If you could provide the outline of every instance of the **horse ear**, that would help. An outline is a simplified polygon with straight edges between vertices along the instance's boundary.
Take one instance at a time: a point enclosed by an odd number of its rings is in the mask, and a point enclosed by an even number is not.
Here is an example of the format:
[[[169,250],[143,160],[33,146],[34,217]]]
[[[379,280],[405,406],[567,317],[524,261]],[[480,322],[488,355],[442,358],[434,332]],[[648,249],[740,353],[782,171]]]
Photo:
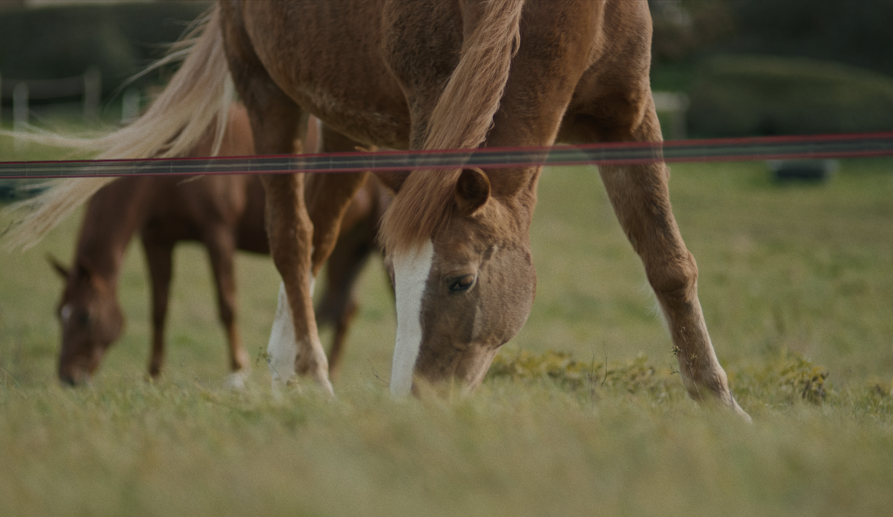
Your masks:
[[[490,183],[486,174],[481,169],[475,168],[470,169],[464,169],[459,176],[456,187],[455,198],[458,210],[463,214],[468,216],[472,215],[476,212],[488,201],[491,191]]]
[[[96,275],[93,274],[93,268],[91,264],[83,259],[79,257],[76,261],[73,267],[76,274],[77,278],[86,280],[91,281]]]
[[[380,172],[376,171],[374,173],[381,183],[388,189],[395,194],[399,192],[409,174],[409,171],[382,171]]]
[[[110,286],[107,280],[100,274],[96,274],[96,270],[90,262],[79,258],[74,267],[77,268],[77,275],[79,279],[85,280],[98,292],[104,293],[110,291]]]
[[[70,273],[69,269],[62,265],[52,254],[49,254],[45,257],[50,264],[53,269],[58,272],[63,279],[67,279],[69,277]]]

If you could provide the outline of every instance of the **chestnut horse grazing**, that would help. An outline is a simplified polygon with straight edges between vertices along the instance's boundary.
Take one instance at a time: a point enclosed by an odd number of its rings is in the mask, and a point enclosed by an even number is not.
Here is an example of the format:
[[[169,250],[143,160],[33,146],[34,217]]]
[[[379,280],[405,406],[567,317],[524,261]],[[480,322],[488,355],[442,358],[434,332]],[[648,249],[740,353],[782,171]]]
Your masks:
[[[225,96],[230,78],[249,113],[258,154],[288,153],[301,128],[299,122],[309,111],[328,127],[364,146],[418,149],[543,146],[555,143],[662,141],[649,84],[651,21],[646,1],[526,0],[220,0],[196,35],[191,51],[160,100],[165,101],[131,127],[157,136],[158,150],[190,135],[189,124],[210,123],[221,108],[212,95]],[[498,349],[521,329],[533,304],[536,278],[528,237],[541,167],[420,171],[379,175],[397,194],[382,223],[381,236],[395,283],[398,325],[391,379],[392,394],[407,395],[420,380],[430,384],[454,378],[470,390],[479,385]],[[600,174],[620,223],[642,261],[669,328],[684,384],[696,400],[715,400],[746,417],[734,399],[713,348],[697,296],[697,265],[683,242],[670,206],[665,163],[601,167]],[[326,197],[330,217],[311,221],[312,197],[305,202],[305,177],[299,174],[264,176],[271,254],[284,282],[281,331],[270,347],[275,378],[286,382],[294,372],[307,375],[329,393],[326,358],[318,339],[310,295],[315,274],[330,250],[344,209],[365,175],[327,175]],[[52,220],[57,205],[79,202],[88,185],[63,187],[45,198],[44,220]],[[38,232],[45,221],[28,226]]]
[[[164,335],[172,270],[173,245],[182,240],[199,241],[207,248],[216,286],[219,315],[225,328],[230,355],[231,382],[241,383],[240,373],[248,369],[250,361],[240,342],[235,316],[234,251],[240,249],[257,253],[268,253],[268,243],[263,229],[264,191],[258,180],[249,176],[208,176],[194,182],[174,177],[126,177],[112,183],[95,194],[88,205],[81,229],[72,268],[67,268],[53,261],[66,283],[57,311],[62,327],[62,339],[58,375],[63,382],[74,385],[86,382],[98,367],[107,349],[119,336],[123,328],[124,316],[116,296],[117,286],[125,250],[133,234],[139,230],[148,266],[151,288],[151,312],[152,330],[149,375],[154,378],[160,374],[164,359]]]
[[[57,310],[62,328],[58,373],[60,380],[69,385],[83,384],[95,373],[105,353],[123,330],[124,318],[116,293],[124,251],[133,234],[139,230],[148,265],[151,291],[152,329],[149,374],[153,379],[161,373],[165,352],[165,326],[171,278],[173,247],[180,240],[200,241],[207,250],[214,275],[219,315],[225,329],[230,354],[231,384],[238,387],[243,380],[242,374],[249,366],[248,356],[242,347],[236,322],[235,282],[233,274],[233,248],[268,255],[269,249],[264,224],[264,196],[260,181],[252,176],[208,176],[198,181],[185,181],[172,177],[123,177],[96,193],[89,202],[79,237],[72,267],[65,267],[52,258],[51,263],[66,282]],[[354,292],[355,283],[368,257],[378,250],[375,242],[380,218],[390,198],[377,182],[369,181],[357,194],[344,217],[341,234],[327,264],[325,290],[316,310],[318,324],[335,327],[328,358],[331,376],[335,375],[342,358],[346,336],[357,308]]]
[[[83,384],[96,371],[106,351],[123,330],[124,316],[117,298],[117,287],[125,250],[133,234],[139,231],[149,271],[152,306],[151,352],[148,371],[153,379],[161,373],[165,352],[165,327],[172,273],[173,248],[178,241],[188,240],[201,242],[208,251],[216,288],[219,316],[225,328],[232,374],[227,381],[234,386],[242,386],[250,361],[241,344],[236,321],[234,254],[236,249],[261,254],[270,254],[264,223],[265,196],[260,181],[252,176],[228,175],[203,177],[196,181],[175,177],[125,177],[105,186],[91,198],[82,223],[72,267],[68,268],[53,259],[52,264],[66,282],[57,312],[63,329],[58,371],[59,379],[70,385]],[[389,198],[377,182],[369,181],[357,194],[343,220],[344,232],[330,258],[325,292],[317,312],[319,321],[336,327],[329,358],[333,374],[340,361],[345,337],[356,308],[353,292],[354,283],[366,259],[376,248],[374,244],[379,221]],[[254,148],[247,113],[243,106],[233,105],[219,153],[224,156],[242,156],[254,154]],[[203,157],[210,153],[213,133],[209,133],[190,154]],[[306,146],[316,149],[318,137],[311,130]]]

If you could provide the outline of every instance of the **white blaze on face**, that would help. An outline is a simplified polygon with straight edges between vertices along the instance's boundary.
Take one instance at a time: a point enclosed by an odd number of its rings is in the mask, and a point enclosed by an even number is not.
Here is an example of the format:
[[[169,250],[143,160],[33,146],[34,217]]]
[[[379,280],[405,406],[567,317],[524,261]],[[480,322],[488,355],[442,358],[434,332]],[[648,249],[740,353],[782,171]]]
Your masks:
[[[392,372],[390,388],[393,396],[405,396],[410,393],[415,365],[421,345],[422,336],[421,319],[422,299],[429,274],[432,266],[434,253],[433,244],[429,241],[416,250],[403,254],[395,254],[392,261],[394,274],[397,316],[397,334],[392,366]]]
[[[268,363],[274,386],[278,383],[286,384],[295,374],[295,362],[297,355],[298,347],[294,329],[294,323],[284,284],[280,283],[277,309],[267,348]],[[309,279],[310,292],[312,296],[315,285],[315,279],[312,275]]]

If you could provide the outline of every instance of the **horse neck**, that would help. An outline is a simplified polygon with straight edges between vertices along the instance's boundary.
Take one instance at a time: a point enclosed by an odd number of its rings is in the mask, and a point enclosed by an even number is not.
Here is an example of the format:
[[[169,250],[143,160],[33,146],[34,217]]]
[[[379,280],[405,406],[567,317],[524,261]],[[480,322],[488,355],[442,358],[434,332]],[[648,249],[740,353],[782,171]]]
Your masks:
[[[536,191],[542,167],[532,167],[521,169],[497,169],[487,171],[487,175],[491,185],[491,190],[493,195],[500,198],[515,198],[522,202],[535,201],[536,197]]]
[[[526,235],[530,228],[537,199],[537,188],[540,175],[541,167],[533,167],[522,169],[508,169],[492,170],[487,172],[491,187],[491,195],[498,200],[511,214],[511,218],[515,227],[514,231]]]
[[[143,224],[154,193],[154,178],[122,178],[110,184],[95,194],[88,204],[85,216],[82,224],[76,249],[76,263],[87,264],[93,273],[107,280],[112,286],[116,285],[126,248],[132,236]]]

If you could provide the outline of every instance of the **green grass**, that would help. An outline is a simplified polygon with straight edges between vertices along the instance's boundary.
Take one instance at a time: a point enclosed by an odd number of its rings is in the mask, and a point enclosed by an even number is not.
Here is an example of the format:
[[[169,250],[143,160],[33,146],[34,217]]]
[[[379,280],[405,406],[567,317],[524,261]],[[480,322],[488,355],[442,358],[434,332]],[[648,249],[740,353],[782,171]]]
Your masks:
[[[880,515],[893,504],[893,322],[890,317],[893,298],[893,160],[851,160],[825,185],[775,185],[763,163],[674,165],[671,184],[676,214],[688,245],[699,261],[701,299],[716,348],[741,405],[755,418],[752,427],[687,399],[676,373],[670,342],[654,310],[642,269],[618,226],[593,168],[546,170],[531,238],[539,277],[537,301],[526,327],[503,351],[483,387],[472,396],[435,401],[392,401],[386,391],[396,321],[379,260],[370,264],[360,282],[361,311],[351,334],[336,401],[325,401],[313,389],[273,396],[262,359],[279,282],[267,259],[241,255],[238,264],[240,322],[245,344],[256,361],[249,390],[234,394],[221,387],[227,364],[222,332],[217,323],[206,257],[197,246],[178,249],[169,332],[169,358],[163,379],[153,384],[144,381],[148,347],[148,295],[141,252],[136,245],[128,254],[120,290],[129,325],[89,389],[63,390],[54,378],[59,329],[52,313],[62,284],[42,258],[48,252],[70,261],[78,220],[67,221],[30,252],[3,253],[0,272],[0,515],[750,515]],[[13,159],[7,142],[0,140],[1,159]],[[33,147],[27,159],[51,156]]]

